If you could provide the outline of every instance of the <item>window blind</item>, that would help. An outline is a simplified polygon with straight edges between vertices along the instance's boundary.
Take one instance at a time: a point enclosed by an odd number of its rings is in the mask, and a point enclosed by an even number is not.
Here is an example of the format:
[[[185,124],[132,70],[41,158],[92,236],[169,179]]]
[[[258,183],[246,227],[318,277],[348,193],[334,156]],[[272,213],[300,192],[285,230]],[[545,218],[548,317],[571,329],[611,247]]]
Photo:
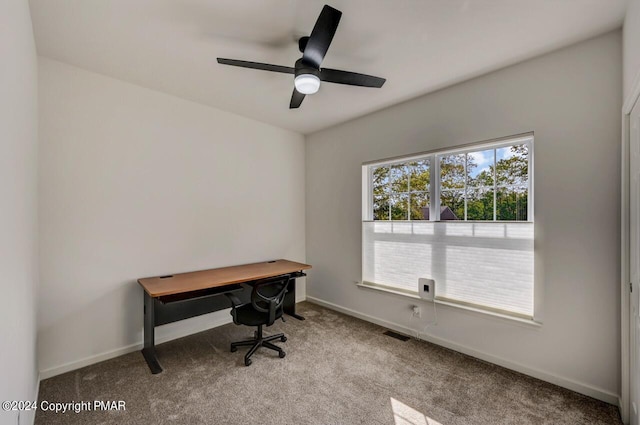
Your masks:
[[[437,298],[529,317],[533,316],[534,263],[533,222],[429,222],[425,221],[403,222],[363,221],[363,282],[386,286],[404,292],[418,293],[418,278],[434,278]]]

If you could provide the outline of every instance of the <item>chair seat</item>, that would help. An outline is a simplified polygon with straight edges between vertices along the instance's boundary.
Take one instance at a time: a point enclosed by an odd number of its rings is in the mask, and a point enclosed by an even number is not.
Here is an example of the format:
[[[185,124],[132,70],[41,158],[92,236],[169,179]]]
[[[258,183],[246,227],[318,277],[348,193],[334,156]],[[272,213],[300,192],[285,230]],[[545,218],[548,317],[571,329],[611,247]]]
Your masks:
[[[235,314],[234,321],[248,326],[256,326],[264,324],[268,322],[268,312],[260,312],[254,309],[250,303],[235,308],[231,313],[233,315]],[[276,311],[276,318],[282,317],[282,308]]]

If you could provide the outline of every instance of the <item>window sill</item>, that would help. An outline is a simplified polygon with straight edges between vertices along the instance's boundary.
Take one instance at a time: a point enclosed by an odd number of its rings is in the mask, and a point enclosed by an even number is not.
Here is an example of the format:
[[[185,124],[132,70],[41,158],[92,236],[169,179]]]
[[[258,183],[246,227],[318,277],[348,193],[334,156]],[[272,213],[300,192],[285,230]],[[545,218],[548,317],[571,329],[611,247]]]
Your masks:
[[[419,293],[405,292],[386,287],[373,285],[367,283],[359,282],[355,285],[362,288],[383,292],[417,300],[422,300],[426,302],[433,302],[435,304],[462,310],[472,313],[478,313],[484,316],[505,320],[514,323],[525,325],[528,327],[540,328],[542,323],[533,319],[523,318],[500,313],[487,310],[444,300],[440,299],[436,299],[433,301],[428,301],[421,298],[418,294]]]
[[[415,293],[406,292],[385,287],[370,284],[361,282],[358,282],[356,285],[359,287],[364,288],[371,289],[384,292],[402,296],[419,300],[422,299],[417,292]]]
[[[501,220],[438,220],[383,220],[363,219],[362,222],[389,223],[441,223],[464,224],[471,224],[475,223],[482,224],[488,223],[501,224],[533,224],[535,221],[521,220],[517,221]]]

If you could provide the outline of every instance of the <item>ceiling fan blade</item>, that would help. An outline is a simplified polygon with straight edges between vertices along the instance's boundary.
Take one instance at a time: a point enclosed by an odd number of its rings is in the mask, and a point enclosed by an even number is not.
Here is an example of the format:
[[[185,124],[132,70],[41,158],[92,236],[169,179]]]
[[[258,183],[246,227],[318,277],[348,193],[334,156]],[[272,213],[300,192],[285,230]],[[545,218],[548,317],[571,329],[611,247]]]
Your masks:
[[[327,5],[325,5],[322,10],[310,35],[305,48],[302,59],[305,63],[313,66],[318,69],[329,47],[337,29],[342,13],[342,12]]]
[[[305,94],[298,92],[294,87],[290,103],[290,109],[299,108],[301,104],[305,97]]]
[[[217,62],[221,64],[242,67],[261,70],[291,74],[295,74],[295,68],[291,67],[276,65],[254,62],[222,58],[217,58]]]
[[[386,79],[378,77],[362,74],[346,71],[332,69],[326,68],[322,68],[320,72],[319,78],[323,81],[334,83],[358,86],[380,88],[386,81]]]

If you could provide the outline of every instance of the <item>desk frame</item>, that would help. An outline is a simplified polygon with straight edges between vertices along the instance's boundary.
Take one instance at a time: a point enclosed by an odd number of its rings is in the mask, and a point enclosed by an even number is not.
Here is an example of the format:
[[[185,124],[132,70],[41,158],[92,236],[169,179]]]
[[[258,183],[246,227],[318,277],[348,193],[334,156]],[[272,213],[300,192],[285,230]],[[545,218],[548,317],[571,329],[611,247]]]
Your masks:
[[[230,307],[230,303],[224,294],[229,293],[235,293],[244,302],[250,302],[250,285],[259,280],[270,277],[286,274],[290,275],[287,292],[285,296],[283,308],[284,313],[299,320],[305,319],[296,313],[296,278],[306,276],[301,267],[298,271],[287,273],[278,273],[271,276],[262,276],[258,279],[250,279],[193,291],[178,292],[168,295],[155,296],[150,295],[143,282],[147,279],[140,279],[139,283],[145,288],[144,293],[144,346],[142,353],[153,375],[164,371],[158,360],[155,345],[155,327],[185,319],[225,309]],[[303,264],[305,269],[311,267]]]

